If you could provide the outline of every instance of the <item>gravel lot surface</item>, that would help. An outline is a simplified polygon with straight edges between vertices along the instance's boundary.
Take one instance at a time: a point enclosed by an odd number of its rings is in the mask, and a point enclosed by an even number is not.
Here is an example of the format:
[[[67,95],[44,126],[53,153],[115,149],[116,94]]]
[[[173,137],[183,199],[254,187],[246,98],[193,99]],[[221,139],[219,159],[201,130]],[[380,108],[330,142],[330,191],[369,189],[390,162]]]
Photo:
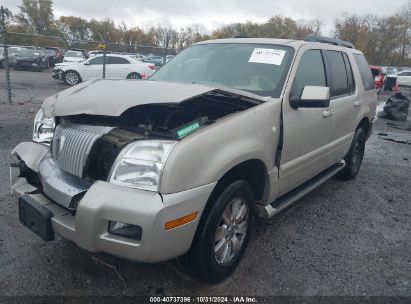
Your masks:
[[[45,243],[19,223],[16,203],[9,193],[9,175],[10,151],[18,142],[30,140],[33,119],[42,99],[66,87],[51,79],[51,72],[12,72],[14,86],[13,95],[16,105],[4,105],[4,72],[0,69],[0,295],[238,295],[394,295],[411,296],[411,146],[378,139],[377,132],[382,130],[401,132],[386,126],[386,121],[378,120],[373,134],[368,142],[363,166],[356,180],[347,182],[332,179],[274,218],[260,223],[240,266],[232,278],[218,285],[209,285],[195,281],[180,272],[176,261],[151,265],[128,262],[111,256],[88,253],[70,242],[59,238],[52,242]],[[116,266],[116,273],[108,264]],[[385,101],[387,95],[379,97]]]

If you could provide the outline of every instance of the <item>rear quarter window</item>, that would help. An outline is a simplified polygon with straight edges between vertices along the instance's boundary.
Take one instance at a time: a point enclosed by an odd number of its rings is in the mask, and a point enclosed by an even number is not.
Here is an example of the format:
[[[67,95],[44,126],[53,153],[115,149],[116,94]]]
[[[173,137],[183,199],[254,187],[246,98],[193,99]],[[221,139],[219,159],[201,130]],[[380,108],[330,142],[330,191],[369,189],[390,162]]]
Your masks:
[[[358,54],[354,54],[354,58],[359,70],[365,91],[369,91],[375,89],[374,81],[371,70],[367,61],[364,55]]]

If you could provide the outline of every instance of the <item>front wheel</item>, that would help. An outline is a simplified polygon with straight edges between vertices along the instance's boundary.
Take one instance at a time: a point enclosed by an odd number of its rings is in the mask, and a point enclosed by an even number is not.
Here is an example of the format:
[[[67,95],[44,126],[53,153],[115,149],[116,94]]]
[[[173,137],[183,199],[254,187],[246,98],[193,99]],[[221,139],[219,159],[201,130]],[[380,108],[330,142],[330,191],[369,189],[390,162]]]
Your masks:
[[[81,78],[79,74],[75,71],[67,71],[64,75],[64,80],[66,84],[71,85],[75,85],[81,82]]]
[[[346,167],[343,170],[339,172],[338,177],[344,180],[350,180],[355,178],[359,171],[361,167],[362,162],[364,155],[365,150],[366,134],[362,128],[358,128],[355,132],[352,143],[350,149],[348,153],[344,159],[346,163]]]
[[[250,187],[245,181],[240,180],[232,183],[220,191],[210,203],[211,204],[204,212],[191,247],[188,253],[182,258],[183,262],[190,274],[199,279],[211,283],[217,283],[222,281],[232,274],[238,265],[244,253],[248,243],[254,222],[254,199]]]

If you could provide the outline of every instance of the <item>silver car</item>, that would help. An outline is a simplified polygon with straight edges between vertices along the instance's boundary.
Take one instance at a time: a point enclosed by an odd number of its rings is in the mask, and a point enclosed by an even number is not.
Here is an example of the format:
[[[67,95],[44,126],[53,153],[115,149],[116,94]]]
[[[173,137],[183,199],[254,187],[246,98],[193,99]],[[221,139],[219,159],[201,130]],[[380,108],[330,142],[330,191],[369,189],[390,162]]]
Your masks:
[[[20,221],[46,241],[53,241],[55,233],[92,252],[104,252],[133,261],[153,263],[180,257],[187,270],[198,279],[213,283],[224,280],[236,269],[252,236],[255,219],[272,217],[336,174],[343,179],[354,179],[360,169],[366,142],[372,130],[377,98],[371,73],[364,55],[348,43],[322,37],[311,37],[306,41],[238,38],[203,42],[184,50],[147,81],[115,80],[99,80],[87,81],[46,99],[34,122],[33,141],[20,143],[11,151],[16,157],[10,168],[11,190],[18,200]]]

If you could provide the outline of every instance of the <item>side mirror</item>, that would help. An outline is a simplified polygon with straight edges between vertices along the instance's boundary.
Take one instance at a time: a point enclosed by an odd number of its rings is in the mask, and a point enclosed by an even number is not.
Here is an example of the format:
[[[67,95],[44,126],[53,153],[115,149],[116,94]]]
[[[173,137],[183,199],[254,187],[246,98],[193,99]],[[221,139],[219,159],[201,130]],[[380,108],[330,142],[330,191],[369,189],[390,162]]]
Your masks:
[[[328,108],[330,104],[330,87],[314,86],[305,86],[302,93],[300,98],[290,98],[290,103],[291,107],[295,109],[300,108]]]
[[[84,65],[90,65],[90,62],[85,62]]]

